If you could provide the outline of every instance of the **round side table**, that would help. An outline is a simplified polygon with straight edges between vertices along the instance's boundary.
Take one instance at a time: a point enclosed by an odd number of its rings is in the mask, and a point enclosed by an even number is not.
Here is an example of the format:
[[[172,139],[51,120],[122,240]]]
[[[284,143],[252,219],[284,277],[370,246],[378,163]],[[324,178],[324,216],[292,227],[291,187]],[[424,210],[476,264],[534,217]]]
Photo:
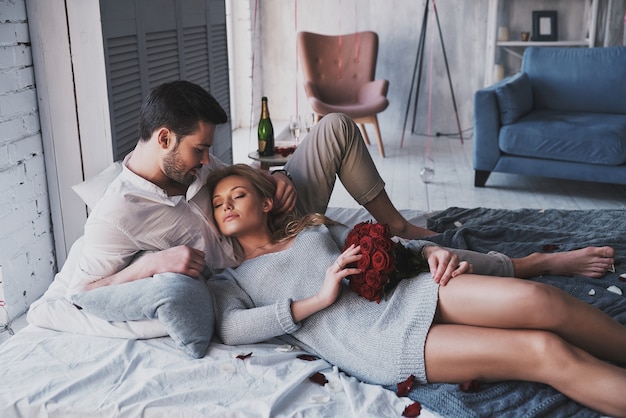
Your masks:
[[[258,151],[253,151],[248,154],[248,157],[253,160],[258,161],[260,164],[261,169],[268,170],[272,167],[280,166],[284,166],[289,159],[291,155],[286,156],[282,156],[280,153],[276,153],[272,156],[260,156]]]

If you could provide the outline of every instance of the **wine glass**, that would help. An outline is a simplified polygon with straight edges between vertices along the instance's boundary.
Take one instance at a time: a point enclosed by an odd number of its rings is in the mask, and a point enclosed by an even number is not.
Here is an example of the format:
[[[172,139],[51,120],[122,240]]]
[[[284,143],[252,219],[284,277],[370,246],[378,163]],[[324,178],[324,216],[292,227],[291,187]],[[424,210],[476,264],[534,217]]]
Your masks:
[[[305,128],[307,133],[310,132],[311,128],[312,128],[315,122],[315,118],[314,113],[308,113],[305,117]]]
[[[291,115],[290,120],[289,127],[291,135],[297,145],[299,141],[300,134],[301,128],[301,120],[300,115]]]

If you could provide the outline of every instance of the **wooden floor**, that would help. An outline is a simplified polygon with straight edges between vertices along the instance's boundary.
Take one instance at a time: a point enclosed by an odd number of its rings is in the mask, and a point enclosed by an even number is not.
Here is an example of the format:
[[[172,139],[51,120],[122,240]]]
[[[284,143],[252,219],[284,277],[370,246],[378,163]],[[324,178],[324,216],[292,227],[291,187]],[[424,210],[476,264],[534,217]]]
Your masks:
[[[577,209],[626,208],[626,186],[561,180],[497,173],[492,173],[485,188],[477,188],[473,186],[474,173],[472,167],[472,138],[465,138],[463,145],[459,139],[445,136],[432,137],[428,146],[427,137],[407,134],[400,148],[401,131],[383,130],[383,138],[386,154],[385,158],[380,157],[374,138],[373,128],[369,125],[368,132],[373,142],[368,148],[386,184],[386,189],[397,208],[422,210],[427,212],[441,210],[453,206],[469,208],[482,207],[509,209],[528,208],[546,209],[550,208],[565,209]],[[233,134],[234,162],[251,163],[246,154],[256,148],[256,133],[243,128]],[[342,207],[354,207],[358,206],[338,182],[329,206]],[[428,148],[435,172],[431,182],[427,184],[422,181],[420,173],[426,162],[425,155]]]

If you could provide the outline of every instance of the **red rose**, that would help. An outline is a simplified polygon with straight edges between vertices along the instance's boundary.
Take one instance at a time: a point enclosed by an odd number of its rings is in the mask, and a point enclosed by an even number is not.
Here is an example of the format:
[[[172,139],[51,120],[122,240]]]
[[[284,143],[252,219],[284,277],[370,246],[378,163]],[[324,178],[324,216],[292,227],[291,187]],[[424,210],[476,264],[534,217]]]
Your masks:
[[[375,237],[374,240],[374,246],[379,249],[388,252],[392,250],[396,243],[392,241],[389,237]]]
[[[358,235],[356,234],[349,234],[346,239],[345,245],[344,246],[344,250],[348,248],[349,246],[353,245],[358,246],[359,244],[360,239]]]
[[[379,292],[378,290],[371,287],[366,284],[364,284],[364,285],[360,287],[359,295],[371,301],[379,301],[380,299]]]
[[[377,270],[367,270],[365,273],[365,281],[370,287],[378,289],[383,281],[387,282],[386,281]]]
[[[351,289],[352,287],[353,286],[359,286],[366,281],[363,272],[357,274],[349,276],[350,283]]]
[[[371,258],[371,264],[374,269],[380,272],[386,273],[391,272],[394,268],[394,259],[387,252],[383,251],[375,251]]]
[[[357,224],[353,229],[353,230],[356,234],[360,236],[366,235],[370,232],[369,231],[371,224],[368,222],[364,222]]]
[[[372,224],[370,230],[370,236],[375,237],[384,237],[388,235],[389,231],[388,227],[386,224],[382,224],[376,223],[378,224]]]
[[[365,271],[370,267],[370,261],[371,259],[368,253],[362,253],[362,255],[361,259],[357,261],[357,268],[364,272]]]
[[[362,236],[359,242],[359,244],[361,247],[361,251],[368,254],[372,251],[374,244],[373,246],[373,241],[371,237],[369,236]]]

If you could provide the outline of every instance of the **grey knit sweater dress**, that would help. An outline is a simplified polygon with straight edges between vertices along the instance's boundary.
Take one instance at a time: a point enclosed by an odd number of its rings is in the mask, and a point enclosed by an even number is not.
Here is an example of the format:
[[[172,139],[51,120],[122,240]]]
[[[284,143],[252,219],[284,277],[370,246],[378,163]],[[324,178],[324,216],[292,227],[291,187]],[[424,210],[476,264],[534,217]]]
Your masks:
[[[425,340],[436,310],[438,295],[438,286],[429,273],[423,273],[414,278],[401,281],[395,290],[378,303],[366,300],[351,291],[346,282],[334,304],[298,323],[293,322],[290,308],[291,302],[315,295],[319,290],[325,277],[326,269],[333,264],[339,255],[349,229],[343,226],[321,226],[307,228],[296,237],[291,247],[280,252],[268,254],[247,261],[235,269],[229,269],[209,280],[209,286],[213,292],[217,333],[224,343],[231,345],[256,343],[277,337],[318,355],[347,373],[365,382],[382,385],[397,384],[413,374],[420,382],[426,383],[424,359]],[[423,241],[412,241],[408,244],[418,249],[423,245]]]

